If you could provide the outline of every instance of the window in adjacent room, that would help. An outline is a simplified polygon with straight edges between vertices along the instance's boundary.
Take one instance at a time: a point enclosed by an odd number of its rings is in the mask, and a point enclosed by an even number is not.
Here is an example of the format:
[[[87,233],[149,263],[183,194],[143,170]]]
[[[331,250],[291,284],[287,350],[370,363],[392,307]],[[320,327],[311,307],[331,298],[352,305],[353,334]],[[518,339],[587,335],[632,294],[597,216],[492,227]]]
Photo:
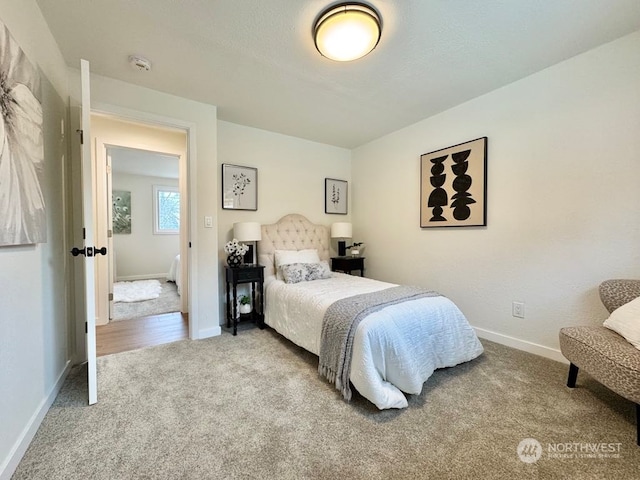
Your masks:
[[[154,185],[153,189],[154,203],[153,201],[154,211],[154,234],[179,234],[180,222],[180,195],[178,187]]]

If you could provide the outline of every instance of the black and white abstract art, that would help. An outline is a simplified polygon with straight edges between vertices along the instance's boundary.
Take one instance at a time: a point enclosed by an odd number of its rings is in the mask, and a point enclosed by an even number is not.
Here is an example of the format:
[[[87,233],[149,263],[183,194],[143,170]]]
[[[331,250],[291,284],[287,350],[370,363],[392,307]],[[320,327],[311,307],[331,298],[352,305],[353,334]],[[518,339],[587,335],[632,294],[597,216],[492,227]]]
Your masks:
[[[0,107],[2,115],[0,125],[0,246],[42,243],[46,242],[46,228],[45,205],[42,187],[44,164],[43,137],[43,114],[40,94],[40,77],[37,68],[31,64],[4,24],[0,21]]]
[[[487,153],[487,136],[471,141],[425,154],[421,155],[421,187],[420,228],[460,226],[486,226],[486,183]]]

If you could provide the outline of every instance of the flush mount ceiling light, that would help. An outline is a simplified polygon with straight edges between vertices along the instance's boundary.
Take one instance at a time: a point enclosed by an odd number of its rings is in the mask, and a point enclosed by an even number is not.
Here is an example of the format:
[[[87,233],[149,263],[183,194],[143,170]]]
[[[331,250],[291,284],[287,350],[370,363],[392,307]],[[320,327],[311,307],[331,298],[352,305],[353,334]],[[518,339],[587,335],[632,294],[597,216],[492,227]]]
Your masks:
[[[381,36],[381,20],[379,14],[371,7],[362,3],[344,3],[331,6],[321,13],[314,25],[314,38],[316,47],[323,56],[338,61],[351,61],[365,56],[375,48]]]

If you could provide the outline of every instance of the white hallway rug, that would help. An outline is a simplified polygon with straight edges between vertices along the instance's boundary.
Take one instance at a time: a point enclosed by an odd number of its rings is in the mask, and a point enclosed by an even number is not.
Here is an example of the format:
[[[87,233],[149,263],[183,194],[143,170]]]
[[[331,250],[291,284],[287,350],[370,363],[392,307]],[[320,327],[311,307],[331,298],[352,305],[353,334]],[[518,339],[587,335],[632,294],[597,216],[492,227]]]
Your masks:
[[[124,282],[118,282],[114,283],[114,302],[136,302],[154,299],[159,297],[162,288],[158,280],[138,280],[140,281]]]

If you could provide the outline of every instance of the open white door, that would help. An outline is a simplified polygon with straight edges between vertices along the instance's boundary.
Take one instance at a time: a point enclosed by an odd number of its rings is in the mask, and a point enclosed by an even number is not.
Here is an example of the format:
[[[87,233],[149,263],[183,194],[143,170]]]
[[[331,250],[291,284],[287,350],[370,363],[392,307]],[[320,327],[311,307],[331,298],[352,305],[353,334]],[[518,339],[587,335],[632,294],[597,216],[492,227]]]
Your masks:
[[[88,404],[95,404],[97,400],[96,338],[95,303],[95,274],[94,255],[96,251],[94,244],[94,225],[93,186],[94,178],[91,158],[90,127],[90,91],[89,62],[81,59],[81,110],[80,129],[81,153],[81,182],[83,238],[84,243],[80,248],[75,246],[71,253],[75,256],[81,258],[84,266],[84,308],[86,331],[86,355],[88,366]],[[101,254],[106,254],[106,250],[102,250]]]

